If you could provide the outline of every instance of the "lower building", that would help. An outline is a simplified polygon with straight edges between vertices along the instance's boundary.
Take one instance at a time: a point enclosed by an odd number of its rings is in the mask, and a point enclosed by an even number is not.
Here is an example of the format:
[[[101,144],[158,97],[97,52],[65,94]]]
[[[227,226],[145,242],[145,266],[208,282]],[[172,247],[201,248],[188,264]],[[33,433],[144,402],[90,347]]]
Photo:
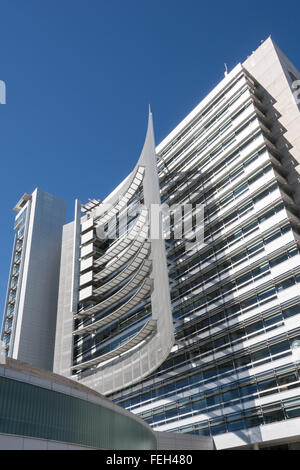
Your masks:
[[[116,405],[110,400],[96,392],[84,386],[66,378],[23,362],[7,358],[4,364],[0,364],[0,449],[39,450],[72,449],[80,449],[155,450],[157,446],[157,439],[155,434],[147,424],[133,414]]]

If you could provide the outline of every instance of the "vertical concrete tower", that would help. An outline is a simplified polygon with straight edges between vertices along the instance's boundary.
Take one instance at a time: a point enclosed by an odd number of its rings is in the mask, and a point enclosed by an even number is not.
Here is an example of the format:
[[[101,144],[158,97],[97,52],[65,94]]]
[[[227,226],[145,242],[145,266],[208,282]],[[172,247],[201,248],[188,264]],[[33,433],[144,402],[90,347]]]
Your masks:
[[[5,351],[8,356],[49,370],[53,369],[53,361],[56,321],[62,229],[65,219],[66,206],[65,202],[37,188],[32,194],[25,194],[14,208],[18,213],[15,220],[14,230],[16,231],[9,277],[1,337],[4,344]]]

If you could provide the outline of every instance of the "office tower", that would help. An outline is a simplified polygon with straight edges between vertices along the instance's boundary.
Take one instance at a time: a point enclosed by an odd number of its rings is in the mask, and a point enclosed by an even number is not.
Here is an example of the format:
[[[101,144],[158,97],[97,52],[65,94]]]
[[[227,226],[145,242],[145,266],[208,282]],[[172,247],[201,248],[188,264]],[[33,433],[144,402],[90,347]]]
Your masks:
[[[7,356],[50,370],[53,368],[53,356],[55,335],[61,244],[62,227],[65,222],[65,202],[37,188],[32,194],[25,193],[14,209],[17,213],[14,224],[15,236],[3,320],[1,339]]]
[[[298,362],[300,339],[300,301],[299,212],[300,114],[294,87],[300,74],[269,37],[246,61],[237,65],[155,149],[151,113],[144,148],[133,172],[103,202],[94,199],[83,205],[76,201],[75,220],[63,228],[62,250],[54,370],[101,392],[144,419],[157,431],[169,431],[214,437],[216,448],[260,447],[300,441],[300,396]],[[193,207],[184,220],[190,221],[195,244],[188,244],[189,236],[178,239],[173,235],[180,220],[171,215],[171,236],[161,241],[153,233],[149,237],[147,221],[155,219],[154,208],[160,204],[183,206],[189,204]],[[196,237],[200,227],[195,222],[195,209],[204,206],[204,243]]]

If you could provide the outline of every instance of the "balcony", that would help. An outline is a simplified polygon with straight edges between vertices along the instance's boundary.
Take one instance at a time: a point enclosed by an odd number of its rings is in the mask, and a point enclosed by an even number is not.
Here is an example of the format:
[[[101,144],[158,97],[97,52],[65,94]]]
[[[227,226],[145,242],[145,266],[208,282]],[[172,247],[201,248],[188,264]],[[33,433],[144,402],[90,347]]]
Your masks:
[[[103,216],[99,216],[99,218],[101,225],[105,225],[109,220],[122,210],[137,192],[142,183],[144,177],[145,169],[143,166],[139,166],[137,169],[135,174],[128,188],[125,193],[122,197],[120,201],[105,214]]]
[[[134,276],[119,290],[109,297],[103,301],[97,304],[85,311],[79,313],[75,318],[92,315],[92,314],[100,312],[108,307],[121,300],[125,297],[139,285],[148,274],[150,270],[152,261],[145,259],[138,270]],[[97,289],[91,291],[93,296],[100,294],[99,289]],[[81,301],[86,297],[81,297]]]
[[[106,263],[111,260],[116,256],[120,255],[122,251],[126,249],[134,240],[142,238],[141,242],[145,240],[146,233],[144,229],[147,227],[147,220],[148,210],[143,209],[140,214],[135,223],[131,228],[128,233],[125,233],[122,237],[117,240],[107,249],[106,253],[95,261],[94,266],[100,266]]]
[[[129,265],[124,268],[121,272],[101,286],[94,290],[92,294],[103,294],[111,289],[115,287],[126,279],[138,270],[145,257],[141,251],[135,256]],[[146,253],[146,257],[149,253],[149,249]]]
[[[95,280],[103,279],[119,269],[123,265],[129,261],[139,251],[140,256],[144,258],[147,256],[150,247],[150,243],[146,240],[148,229],[149,228],[145,227],[140,234],[140,236],[135,240],[134,240],[132,244],[120,253],[114,257],[111,261],[109,261],[106,265],[100,272],[95,275]]]
[[[115,358],[128,351],[140,343],[145,340],[151,335],[156,332],[157,326],[157,320],[148,320],[145,324],[141,330],[128,341],[117,348],[103,355],[90,360],[72,367],[72,370],[79,370],[99,364],[111,359]]]
[[[137,306],[146,296],[150,294],[153,285],[153,281],[147,277],[143,282],[139,288],[133,296],[124,304],[116,310],[97,321],[94,322],[86,326],[84,326],[73,332],[73,335],[83,335],[95,331],[95,330],[115,321],[119,319],[133,308]],[[93,313],[97,313],[98,307],[99,306],[95,306]],[[81,318],[82,315],[78,314],[74,318]],[[90,311],[91,309],[87,310]]]

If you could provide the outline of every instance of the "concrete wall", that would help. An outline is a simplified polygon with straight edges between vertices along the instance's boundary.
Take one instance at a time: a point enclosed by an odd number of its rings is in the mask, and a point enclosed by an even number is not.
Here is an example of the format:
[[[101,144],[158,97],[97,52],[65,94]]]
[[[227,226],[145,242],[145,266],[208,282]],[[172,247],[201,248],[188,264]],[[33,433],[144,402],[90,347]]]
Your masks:
[[[272,131],[277,140],[276,145],[280,151],[284,158],[282,162],[289,172],[288,181],[295,191],[295,199],[296,203],[300,204],[300,111],[293,95],[294,90],[292,87],[293,80],[290,75],[290,71],[299,81],[300,77],[300,73],[272,40],[270,37],[241,65],[262,85],[264,97],[263,102],[268,108],[267,116],[271,121],[273,126]]]
[[[74,238],[74,222],[72,222],[63,227],[61,258],[59,284],[57,320],[54,356],[54,363],[53,368],[54,372],[58,373],[67,377],[71,377],[71,373],[73,344],[73,321],[72,304],[73,278],[72,280],[73,266]]]
[[[43,439],[38,439],[21,436],[9,435],[4,434],[0,434],[0,450],[93,450],[93,448],[88,447],[84,446],[65,443]]]
[[[155,432],[157,440],[157,449],[160,450],[214,450],[214,443],[212,437],[197,436],[189,434],[185,434],[166,432]]]

